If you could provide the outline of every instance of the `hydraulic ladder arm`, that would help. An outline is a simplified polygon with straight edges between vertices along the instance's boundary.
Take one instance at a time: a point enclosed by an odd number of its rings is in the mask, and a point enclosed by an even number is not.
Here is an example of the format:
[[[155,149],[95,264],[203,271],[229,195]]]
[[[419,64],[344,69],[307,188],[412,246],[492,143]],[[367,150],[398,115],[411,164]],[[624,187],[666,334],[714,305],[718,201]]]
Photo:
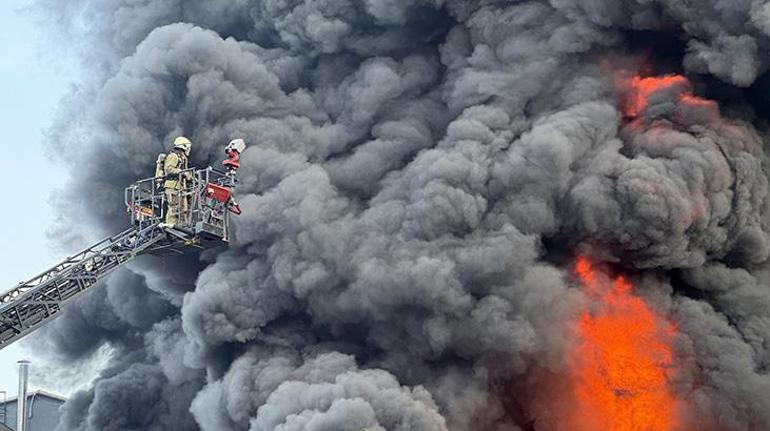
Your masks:
[[[181,192],[177,208],[169,208],[157,178],[150,178],[137,182],[126,189],[126,204],[133,226],[119,234],[105,239],[82,251],[69,257],[50,269],[0,295],[0,350],[12,344],[60,315],[64,307],[91,289],[116,269],[144,254],[184,253],[189,250],[220,246],[229,243],[229,213],[240,213],[240,209],[232,198],[238,164],[234,167],[225,160],[226,173],[211,168],[186,170],[179,173],[179,181],[188,184]],[[172,227],[163,225],[166,211],[177,211],[179,225]],[[230,162],[243,151],[243,145],[234,152],[228,145]]]
[[[0,349],[27,335],[58,315],[61,311],[64,305],[80,296],[116,269],[151,249],[156,244],[167,237],[163,230],[156,226],[140,232],[132,228],[116,236],[108,238],[66,259],[60,263],[30,280],[20,284],[0,296]]]

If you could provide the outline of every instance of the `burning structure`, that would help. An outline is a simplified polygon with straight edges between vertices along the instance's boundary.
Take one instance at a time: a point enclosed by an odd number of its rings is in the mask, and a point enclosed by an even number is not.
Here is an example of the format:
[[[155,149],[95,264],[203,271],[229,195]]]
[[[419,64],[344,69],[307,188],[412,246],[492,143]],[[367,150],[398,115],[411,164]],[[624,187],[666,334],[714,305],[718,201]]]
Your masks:
[[[108,343],[112,358],[95,384],[66,402],[61,430],[334,430],[759,431],[770,429],[768,226],[767,108],[766,103],[770,8],[760,1],[596,0],[509,1],[425,0],[219,0],[215,1],[41,0],[69,47],[84,55],[88,79],[72,91],[52,131],[51,144],[74,169],[68,194],[60,198],[60,235],[67,244],[84,245],[103,233],[81,228],[96,225],[108,233],[122,227],[122,187],[147,174],[166,141],[184,132],[198,145],[192,163],[203,166],[219,157],[218,143],[243,135],[251,146],[243,152],[236,234],[228,250],[134,264],[68,310],[36,339],[61,358],[78,362]]]

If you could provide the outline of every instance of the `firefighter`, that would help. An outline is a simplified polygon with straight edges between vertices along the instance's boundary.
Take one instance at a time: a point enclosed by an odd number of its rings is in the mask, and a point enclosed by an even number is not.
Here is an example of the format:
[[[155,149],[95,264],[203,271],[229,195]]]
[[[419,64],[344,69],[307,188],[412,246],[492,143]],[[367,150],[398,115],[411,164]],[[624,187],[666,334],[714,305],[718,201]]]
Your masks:
[[[185,137],[181,136],[174,140],[172,151],[166,156],[163,163],[164,185],[164,192],[166,197],[167,209],[165,220],[165,227],[172,227],[179,222],[179,211],[186,212],[186,198],[180,199],[182,193],[187,187],[187,183],[191,178],[188,177],[189,173],[180,177],[180,172],[185,171],[188,167],[190,153],[192,144],[190,140]]]
[[[151,203],[153,215],[158,218],[162,217],[166,210],[165,199],[161,198],[164,196],[164,165],[166,154],[164,153],[160,153],[156,161],[156,167],[154,177],[154,191]]]

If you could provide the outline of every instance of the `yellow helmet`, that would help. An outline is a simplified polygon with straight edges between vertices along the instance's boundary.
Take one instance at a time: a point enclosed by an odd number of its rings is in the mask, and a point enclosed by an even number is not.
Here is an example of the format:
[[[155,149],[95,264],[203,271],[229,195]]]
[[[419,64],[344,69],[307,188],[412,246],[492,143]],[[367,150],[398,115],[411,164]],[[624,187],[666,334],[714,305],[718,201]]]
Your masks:
[[[173,144],[173,148],[178,148],[184,151],[187,156],[191,155],[190,154],[192,142],[187,138],[183,136],[180,136],[175,139]]]

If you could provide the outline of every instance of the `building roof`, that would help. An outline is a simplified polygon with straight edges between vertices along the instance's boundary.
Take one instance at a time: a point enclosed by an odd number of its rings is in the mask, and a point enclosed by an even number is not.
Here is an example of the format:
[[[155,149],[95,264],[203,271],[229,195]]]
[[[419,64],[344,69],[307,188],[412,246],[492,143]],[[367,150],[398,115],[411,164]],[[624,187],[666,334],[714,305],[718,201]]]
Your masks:
[[[14,431],[14,430],[10,428],[6,425],[2,423],[0,423],[0,431]]]
[[[66,402],[66,398],[56,394],[42,390],[32,391],[28,392],[28,397],[46,397],[58,401],[62,402]],[[0,400],[0,405],[7,403],[15,402],[17,400],[17,396],[7,398],[4,402]],[[0,431],[3,431],[1,427]]]

